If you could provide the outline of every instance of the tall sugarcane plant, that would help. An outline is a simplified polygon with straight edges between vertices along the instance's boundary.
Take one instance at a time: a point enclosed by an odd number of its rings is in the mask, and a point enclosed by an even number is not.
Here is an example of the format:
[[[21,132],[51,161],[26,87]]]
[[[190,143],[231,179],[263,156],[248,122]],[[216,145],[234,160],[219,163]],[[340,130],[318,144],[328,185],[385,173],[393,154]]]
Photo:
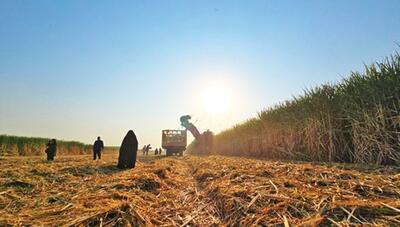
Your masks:
[[[18,136],[0,135],[0,155],[22,155],[20,156],[29,155],[38,155],[44,153],[46,145],[46,143],[50,140],[47,138],[23,137]],[[62,154],[83,154],[91,152],[91,146],[83,143],[72,141],[67,141],[57,140],[57,153]]]
[[[384,164],[400,164],[400,55],[397,53],[383,61],[365,67],[364,72],[352,72],[349,77],[335,84],[325,84],[311,89],[305,90],[303,94],[259,112],[257,117],[237,125],[216,135],[214,141],[213,154],[254,156],[268,158],[315,161]]]

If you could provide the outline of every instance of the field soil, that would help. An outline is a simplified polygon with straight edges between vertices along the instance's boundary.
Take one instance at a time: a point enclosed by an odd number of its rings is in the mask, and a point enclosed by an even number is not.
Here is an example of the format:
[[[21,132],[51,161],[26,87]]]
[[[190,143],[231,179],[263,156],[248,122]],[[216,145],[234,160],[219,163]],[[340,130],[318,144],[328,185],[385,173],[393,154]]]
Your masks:
[[[258,225],[263,226],[274,224],[285,226],[330,226],[359,225],[396,226],[400,224],[400,169],[393,167],[366,167],[332,164],[294,163],[219,156],[199,157],[195,156],[171,157],[140,156],[136,169],[120,171],[116,167],[117,154],[105,154],[101,161],[94,161],[87,155],[56,157],[55,162],[46,162],[43,157],[0,157],[0,226],[17,225],[50,226],[206,226],[231,225],[238,224],[242,226]]]

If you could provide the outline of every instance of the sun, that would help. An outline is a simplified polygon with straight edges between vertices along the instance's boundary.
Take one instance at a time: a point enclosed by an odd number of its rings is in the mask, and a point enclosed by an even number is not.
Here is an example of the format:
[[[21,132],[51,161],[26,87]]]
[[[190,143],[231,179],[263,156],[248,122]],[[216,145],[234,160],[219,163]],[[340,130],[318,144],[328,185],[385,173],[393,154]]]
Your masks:
[[[224,87],[220,86],[212,86],[207,88],[203,91],[202,98],[202,102],[204,110],[208,113],[213,114],[219,114],[227,112],[229,108],[230,102],[230,97],[229,93]]]

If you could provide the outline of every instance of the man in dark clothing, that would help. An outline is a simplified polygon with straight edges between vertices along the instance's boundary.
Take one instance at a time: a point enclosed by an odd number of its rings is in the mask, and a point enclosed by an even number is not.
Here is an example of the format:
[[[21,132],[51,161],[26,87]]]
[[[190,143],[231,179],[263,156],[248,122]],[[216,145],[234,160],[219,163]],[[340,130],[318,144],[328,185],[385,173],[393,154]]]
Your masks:
[[[138,142],[137,138],[135,134],[132,130],[129,130],[127,134],[124,138],[121,145],[119,152],[118,165],[116,166],[120,169],[130,168],[134,168],[135,166],[137,154],[138,146]]]
[[[101,141],[100,137],[97,137],[97,139],[94,143],[93,148],[93,160],[96,160],[96,157],[98,157],[98,159],[101,159],[101,153],[104,148],[104,144],[102,140]]]
[[[142,150],[143,154],[144,157],[146,150],[146,147],[148,146],[144,145]]]
[[[152,147],[151,146],[149,143],[146,147],[146,156],[147,156]]]
[[[46,145],[47,147],[45,151],[47,155],[47,159],[48,161],[52,161],[54,160],[54,156],[56,155],[57,146],[56,141],[55,139],[51,139]]]

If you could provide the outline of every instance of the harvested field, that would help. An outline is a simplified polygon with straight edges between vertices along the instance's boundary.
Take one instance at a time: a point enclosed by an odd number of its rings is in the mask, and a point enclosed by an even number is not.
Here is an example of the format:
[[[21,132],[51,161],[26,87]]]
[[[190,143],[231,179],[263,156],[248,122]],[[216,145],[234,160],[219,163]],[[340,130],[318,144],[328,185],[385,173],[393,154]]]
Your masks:
[[[292,163],[217,156],[203,157],[192,156],[163,158],[157,157],[139,157],[141,161],[134,170],[119,171],[116,167],[116,154],[106,154],[101,161],[92,161],[90,156],[61,156],[53,163],[49,163],[41,157],[1,157],[0,188],[0,226],[15,225],[78,226],[182,226],[226,225],[239,224],[245,226],[279,224],[283,226],[368,225],[400,225],[400,169],[393,167],[360,167],[341,164],[335,165],[325,165],[306,163]]]

